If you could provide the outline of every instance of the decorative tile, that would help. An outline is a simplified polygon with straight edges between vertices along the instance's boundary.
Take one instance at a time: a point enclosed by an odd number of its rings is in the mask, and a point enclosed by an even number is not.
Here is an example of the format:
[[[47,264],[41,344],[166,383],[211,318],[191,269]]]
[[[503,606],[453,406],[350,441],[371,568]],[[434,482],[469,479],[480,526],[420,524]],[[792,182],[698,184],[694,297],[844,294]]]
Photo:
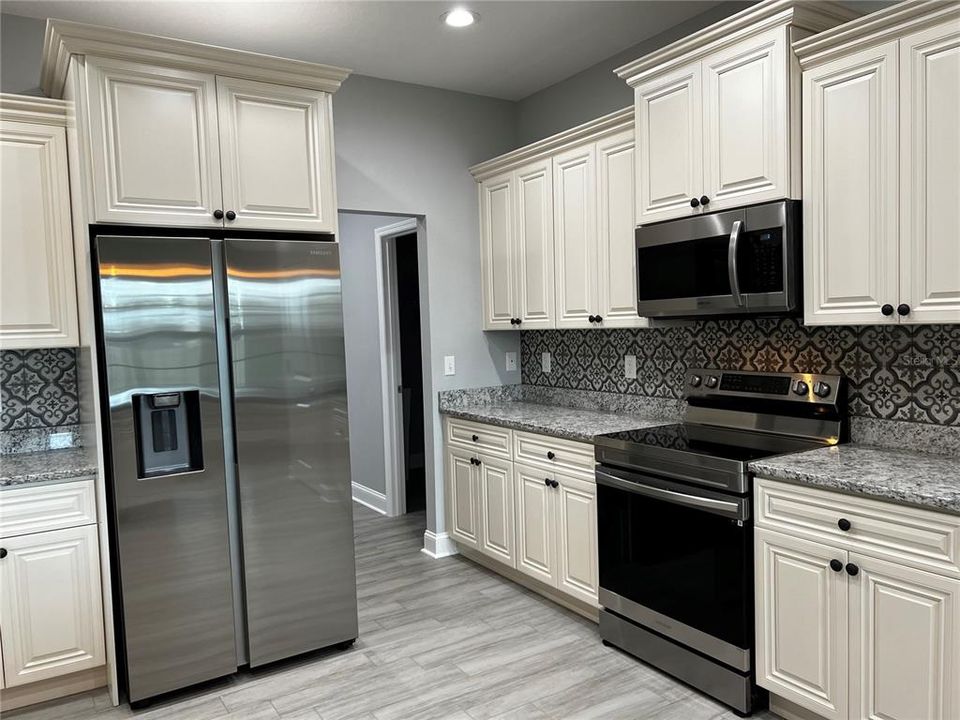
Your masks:
[[[76,354],[73,349],[43,349],[39,350],[5,350],[0,353],[0,431],[75,425],[79,423],[79,403],[77,389],[77,375]]]

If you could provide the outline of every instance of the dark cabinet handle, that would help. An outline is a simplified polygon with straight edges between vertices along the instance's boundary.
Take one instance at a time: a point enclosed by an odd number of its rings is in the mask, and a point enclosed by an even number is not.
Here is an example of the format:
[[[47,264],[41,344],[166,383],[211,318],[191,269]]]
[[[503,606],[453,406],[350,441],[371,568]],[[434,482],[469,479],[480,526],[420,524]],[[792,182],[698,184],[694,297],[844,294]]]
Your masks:
[[[225,216],[228,221],[232,221],[236,219],[236,213],[232,210],[228,210],[225,214]]]
[[[907,304],[903,303],[897,306],[897,313],[901,316],[907,316],[911,311],[911,307]]]
[[[849,562],[846,566],[846,571],[850,576],[854,576],[858,575],[860,569],[857,565]]]
[[[838,519],[838,525],[839,529],[845,532],[851,530],[851,525],[850,521],[845,518]]]
[[[213,217],[218,220],[222,219],[224,217],[224,213],[221,209],[217,209],[213,211]]]
[[[554,452],[550,451],[546,452],[546,456],[549,460],[553,460],[556,457]]]
[[[472,441],[476,442],[479,440],[479,436],[475,434],[473,435],[472,436]]]
[[[710,200],[708,196],[704,195],[700,197],[699,201],[702,206],[706,206],[709,204]]]
[[[844,566],[842,562],[836,559],[830,560],[830,567],[833,571],[838,572],[842,571]]]
[[[7,556],[7,552],[6,548],[0,548],[0,559],[2,559],[6,557]]]
[[[691,198],[690,203],[690,207],[694,208],[698,207],[700,204],[700,200],[696,198]]]
[[[559,486],[559,482],[555,480],[552,480],[551,483],[550,483],[553,488],[558,488]]]
[[[891,316],[894,312],[894,308],[891,304],[887,303],[881,307],[881,313],[885,316]]]

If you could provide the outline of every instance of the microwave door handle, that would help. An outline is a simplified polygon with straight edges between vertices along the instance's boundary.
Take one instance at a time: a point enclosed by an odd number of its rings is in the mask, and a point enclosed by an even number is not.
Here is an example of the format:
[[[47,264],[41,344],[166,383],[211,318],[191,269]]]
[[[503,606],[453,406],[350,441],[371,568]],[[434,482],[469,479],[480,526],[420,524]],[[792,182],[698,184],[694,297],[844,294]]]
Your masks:
[[[740,518],[740,506],[737,502],[715,499],[641,484],[624,480],[597,469],[596,474],[596,483],[631,493],[649,497],[674,504],[705,510],[712,513],[735,518]]]
[[[733,222],[729,238],[728,253],[728,272],[731,295],[734,303],[737,307],[743,307],[743,299],[740,292],[737,263],[737,255],[738,247],[742,225],[742,221],[738,219]]]

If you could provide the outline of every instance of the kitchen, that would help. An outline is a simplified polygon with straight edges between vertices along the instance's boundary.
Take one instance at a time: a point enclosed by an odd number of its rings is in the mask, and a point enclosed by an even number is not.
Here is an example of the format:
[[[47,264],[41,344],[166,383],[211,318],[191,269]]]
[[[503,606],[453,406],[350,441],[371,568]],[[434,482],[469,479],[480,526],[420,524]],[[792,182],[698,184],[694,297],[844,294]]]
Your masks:
[[[452,84],[458,53],[518,64],[504,21],[540,23],[524,3],[480,3],[471,27],[442,3],[313,4],[310,18],[372,23],[373,11],[415,15],[451,62],[396,81],[341,47],[305,48],[290,21],[304,4],[283,4],[267,30],[241,14],[205,31],[173,32],[205,11],[119,3],[3,3],[3,371],[1,708],[41,717],[129,713],[256,717],[723,717],[725,712],[787,718],[955,718],[960,712],[960,333],[960,245],[949,210],[960,197],[960,9],[950,2],[803,3],[542,3],[546,18],[651,24],[563,67],[550,84],[496,73],[481,64]],[[356,327],[346,290],[381,273],[348,272],[344,211],[405,217],[419,249],[427,512],[398,513],[403,423],[392,423],[388,361],[372,408],[381,427],[361,421],[366,401],[348,392]],[[351,476],[345,454],[382,457],[383,478]],[[215,636],[194,663],[181,662],[206,632]],[[156,599],[178,589],[187,614]]]

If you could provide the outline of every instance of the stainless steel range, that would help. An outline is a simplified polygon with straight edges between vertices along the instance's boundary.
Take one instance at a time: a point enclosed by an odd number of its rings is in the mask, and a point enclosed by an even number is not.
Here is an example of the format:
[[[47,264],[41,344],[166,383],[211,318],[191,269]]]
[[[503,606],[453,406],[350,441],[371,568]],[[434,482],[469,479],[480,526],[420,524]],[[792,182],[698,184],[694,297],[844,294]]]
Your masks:
[[[737,372],[695,369],[685,373],[685,395],[689,404],[683,423],[604,435],[595,439],[598,500],[600,631],[602,639],[681,679],[747,715],[766,702],[754,683],[753,546],[752,478],[747,464],[760,458],[844,442],[848,435],[845,378],[835,375]]]

